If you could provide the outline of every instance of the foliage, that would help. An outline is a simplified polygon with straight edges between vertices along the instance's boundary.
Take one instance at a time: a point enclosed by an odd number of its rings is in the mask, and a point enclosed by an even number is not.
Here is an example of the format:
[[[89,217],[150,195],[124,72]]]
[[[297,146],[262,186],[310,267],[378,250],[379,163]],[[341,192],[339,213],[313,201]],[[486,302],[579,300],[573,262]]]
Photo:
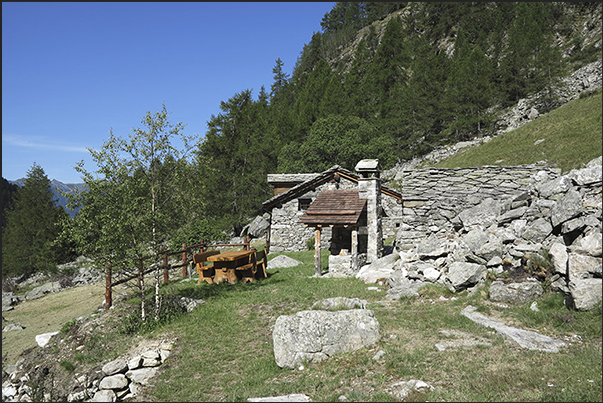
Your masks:
[[[162,110],[152,115],[149,111],[141,121],[145,129],[135,128],[127,140],[116,137],[113,132],[100,150],[89,150],[97,166],[96,176],[85,169],[82,161],[75,169],[81,173],[87,189],[69,196],[71,206],[81,206],[80,212],[73,220],[64,222],[64,234],[76,244],[80,253],[106,265],[112,265],[114,272],[136,269],[141,272],[145,264],[153,263],[164,249],[171,236],[185,219],[192,203],[190,195],[182,191],[187,181],[187,156],[192,138],[184,135],[182,122],[173,126],[168,120],[167,111],[164,104]],[[172,143],[172,138],[182,142],[182,150],[177,149]],[[157,295],[156,304],[156,315],[159,310],[159,300]],[[145,320],[144,305],[141,314]],[[141,281],[141,293],[145,291]]]
[[[139,263],[125,258],[148,256],[170,245],[234,236],[260,212],[261,203],[273,195],[265,179],[268,173],[316,172],[338,164],[350,169],[361,158],[378,158],[384,169],[443,145],[493,133],[496,114],[520,98],[541,90],[548,90],[549,97],[561,77],[601,57],[601,50],[581,22],[601,12],[599,3],[442,2],[337,2],[321,21],[322,32],[315,32],[300,54],[291,74],[286,73],[282,59],[276,59],[269,93],[262,86],[255,100],[250,89],[242,91],[220,105],[221,113],[210,119],[204,139],[177,151],[168,140],[182,135],[183,125],[170,126],[165,109],[154,116],[149,113],[142,122],[146,128],[134,130],[129,142],[112,135],[100,151],[91,151],[100,168],[93,174],[77,166],[89,188],[72,197],[70,209],[83,208],[75,219],[61,218],[63,231],[36,253],[46,256],[35,263],[49,268],[77,252],[100,260],[125,263],[118,270],[133,270]],[[565,170],[596,157],[600,147],[600,114],[596,112],[569,128],[560,124],[537,135],[548,140],[535,147],[531,138],[499,140],[495,157],[490,151],[465,162],[470,164],[527,163],[544,160]],[[185,157],[190,146],[197,146],[192,161]],[[3,214],[6,210],[5,192],[11,189],[3,182]],[[23,234],[33,227],[24,222]]]
[[[2,276],[28,275],[41,271],[47,272],[53,269],[57,263],[64,260],[65,256],[61,254],[62,250],[55,248],[53,243],[59,231],[58,222],[67,215],[62,207],[54,205],[53,196],[50,186],[50,182],[41,166],[34,163],[28,172],[24,185],[16,194],[13,204],[7,212],[7,225],[2,234]]]
[[[3,176],[2,178],[2,205],[0,206],[1,210],[2,222],[2,229],[4,229],[6,225],[6,213],[10,208],[13,202],[15,195],[19,189],[19,185],[9,183]]]
[[[175,250],[180,249],[183,243],[190,245],[198,244],[202,240],[207,243],[222,240],[225,236],[225,234],[217,229],[212,225],[209,222],[206,218],[201,217],[197,219],[188,221],[186,223],[176,230],[172,237],[171,248]]]
[[[171,232],[179,227],[189,201],[181,190],[186,172],[183,167],[190,138],[182,134],[182,123],[172,126],[167,120],[168,115],[164,105],[162,110],[154,115],[148,112],[142,122],[147,130],[134,129],[128,140],[117,138],[111,130],[110,137],[99,151],[88,149],[98,168],[94,175],[85,169],[82,162],[75,168],[81,173],[86,185],[86,190],[75,193],[70,198],[70,205],[81,206],[80,212],[66,230],[76,243],[80,252],[88,257],[117,262],[125,259],[146,257],[151,252],[161,253],[163,243],[169,239]],[[173,137],[183,141],[185,150],[177,150],[171,143]]]
[[[293,144],[283,147],[278,161],[281,168],[290,172],[316,172],[325,170],[336,164],[346,169],[353,170],[358,161],[365,158],[378,158],[387,159],[387,154],[390,150],[386,144],[382,143],[376,128],[363,119],[355,117],[347,117],[340,115],[331,115],[327,117],[318,119],[312,126],[306,140],[301,144]]]
[[[274,169],[270,156],[274,151],[274,146],[264,140],[264,135],[268,132],[265,114],[268,107],[267,96],[262,96],[256,101],[252,100],[251,91],[247,90],[236,95],[227,102],[221,102],[222,113],[213,117],[208,124],[209,129],[196,152],[196,163],[198,168],[197,185],[206,203],[204,213],[207,218],[216,224],[216,228],[222,230],[233,230],[234,235],[238,235],[240,231],[254,216],[260,204],[270,196],[270,190],[264,176]]]

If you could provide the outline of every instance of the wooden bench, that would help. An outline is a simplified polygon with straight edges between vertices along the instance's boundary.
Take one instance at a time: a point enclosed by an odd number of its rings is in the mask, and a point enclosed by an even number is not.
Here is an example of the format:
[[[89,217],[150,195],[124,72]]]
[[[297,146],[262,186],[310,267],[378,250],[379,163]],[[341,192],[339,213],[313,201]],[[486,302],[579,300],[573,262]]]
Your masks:
[[[267,276],[265,271],[267,264],[267,259],[265,250],[258,251],[254,249],[252,253],[249,258],[249,262],[236,268],[237,273],[237,277],[240,277],[242,282],[253,282],[257,279],[266,278]]]
[[[215,274],[214,265],[212,264],[205,266],[204,264],[209,256],[215,255],[221,252],[218,250],[214,250],[205,252],[198,253],[193,255],[193,262],[196,266],[197,273],[199,274],[199,278],[198,283],[200,285],[202,280],[206,281],[207,283],[212,284],[213,282],[212,276]]]
[[[255,275],[256,279],[267,278],[266,270],[267,266],[267,259],[266,250],[264,249],[262,250],[257,252],[256,255],[256,265],[257,267]]]

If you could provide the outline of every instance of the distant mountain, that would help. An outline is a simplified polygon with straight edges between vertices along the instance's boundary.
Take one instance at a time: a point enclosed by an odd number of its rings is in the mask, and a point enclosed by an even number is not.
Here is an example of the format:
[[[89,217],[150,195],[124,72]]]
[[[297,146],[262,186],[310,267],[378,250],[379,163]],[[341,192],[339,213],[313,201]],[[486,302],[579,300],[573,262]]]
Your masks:
[[[70,210],[67,207],[68,199],[60,192],[68,193],[72,193],[77,190],[85,188],[85,183],[70,184],[66,184],[54,179],[51,182],[51,189],[53,193],[53,197],[55,201],[55,205],[63,207],[70,217],[74,217],[80,209]],[[8,180],[8,183],[15,184],[21,188],[24,184],[26,179],[22,178],[14,181]]]

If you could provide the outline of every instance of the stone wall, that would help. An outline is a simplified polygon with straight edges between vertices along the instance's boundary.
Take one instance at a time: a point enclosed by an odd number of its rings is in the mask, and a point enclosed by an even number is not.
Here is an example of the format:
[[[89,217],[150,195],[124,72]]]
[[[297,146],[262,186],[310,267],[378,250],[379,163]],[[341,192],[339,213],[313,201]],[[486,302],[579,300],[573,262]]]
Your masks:
[[[314,229],[297,222],[305,211],[299,209],[299,199],[310,199],[312,202],[323,189],[356,189],[356,183],[342,177],[339,183],[333,183],[329,182],[317,187],[315,191],[309,192],[298,198],[285,203],[279,208],[273,208],[271,217],[270,252],[302,251],[307,249],[306,242],[314,237]],[[381,203],[385,214],[382,218],[382,231],[384,239],[395,237],[398,229],[402,222],[402,205],[398,203],[395,198],[382,194]],[[330,227],[322,228],[321,241],[323,249],[328,249],[331,241],[332,232]]]
[[[403,238],[405,245],[397,245],[398,248],[411,248],[417,241],[441,230],[451,230],[456,226],[455,220],[460,212],[476,205],[487,198],[498,200],[514,194],[529,192],[531,183],[535,181],[547,181],[559,177],[561,173],[559,169],[551,169],[538,164],[515,166],[487,166],[476,168],[456,168],[452,169],[432,168],[398,171],[391,184],[386,184],[402,193],[404,198],[401,215],[389,217],[388,228],[399,226],[396,232],[398,241]],[[390,211],[398,213],[400,208],[390,207]]]
[[[343,189],[348,189],[355,188],[355,184],[347,180],[343,179],[338,183],[333,183],[329,182],[319,186],[313,191],[307,193],[300,197],[283,204],[281,208],[276,207],[272,209],[270,236],[270,252],[299,251],[307,250],[306,244],[308,240],[314,239],[314,227],[307,227],[303,224],[298,222],[305,211],[299,208],[299,199],[311,199],[312,202],[322,190]],[[321,240],[322,247],[327,248],[331,238],[331,229],[328,227],[322,229]]]

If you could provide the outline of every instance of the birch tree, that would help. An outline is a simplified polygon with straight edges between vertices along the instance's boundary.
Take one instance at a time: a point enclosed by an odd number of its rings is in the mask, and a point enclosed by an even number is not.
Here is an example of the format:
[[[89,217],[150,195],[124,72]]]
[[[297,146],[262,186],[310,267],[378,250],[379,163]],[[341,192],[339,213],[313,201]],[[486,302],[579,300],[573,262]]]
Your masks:
[[[172,124],[168,121],[168,112],[163,104],[161,111],[154,113],[148,112],[141,121],[143,128],[133,128],[127,139],[119,138],[111,131],[108,139],[99,150],[88,149],[97,167],[95,172],[88,171],[81,161],[76,167],[87,187],[84,191],[74,194],[70,199],[70,207],[80,206],[80,212],[65,229],[83,254],[112,267],[116,271],[138,270],[141,299],[141,320],[146,321],[144,274],[146,264],[157,263],[171,236],[185,220],[189,200],[184,185],[187,180],[185,176],[188,153],[192,149],[194,136],[184,136],[182,123]],[[159,292],[160,268],[157,264],[155,275],[155,320],[159,318],[161,303]],[[178,147],[174,144],[174,140],[180,143]]]

